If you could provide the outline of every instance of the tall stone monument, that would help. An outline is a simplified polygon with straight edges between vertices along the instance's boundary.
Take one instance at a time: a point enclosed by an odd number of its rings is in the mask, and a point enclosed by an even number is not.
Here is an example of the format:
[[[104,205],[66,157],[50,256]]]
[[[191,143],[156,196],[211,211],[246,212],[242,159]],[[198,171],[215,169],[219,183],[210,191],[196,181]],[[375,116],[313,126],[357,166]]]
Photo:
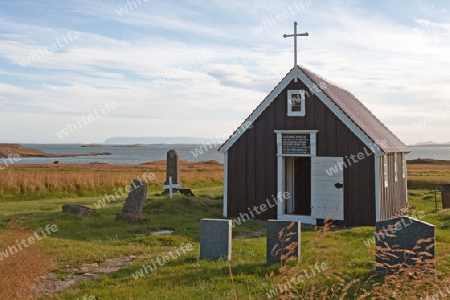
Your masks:
[[[170,149],[167,153],[166,177],[166,181],[164,187],[164,192],[167,193],[177,192],[181,185],[180,179],[180,175],[179,156],[177,151],[173,149]]]
[[[180,178],[180,171],[179,156],[177,151],[171,148],[167,153],[166,177],[166,180],[164,186],[163,185],[164,193],[169,193],[172,200],[173,193],[179,192],[187,196],[194,196],[193,192],[188,188],[182,188]]]

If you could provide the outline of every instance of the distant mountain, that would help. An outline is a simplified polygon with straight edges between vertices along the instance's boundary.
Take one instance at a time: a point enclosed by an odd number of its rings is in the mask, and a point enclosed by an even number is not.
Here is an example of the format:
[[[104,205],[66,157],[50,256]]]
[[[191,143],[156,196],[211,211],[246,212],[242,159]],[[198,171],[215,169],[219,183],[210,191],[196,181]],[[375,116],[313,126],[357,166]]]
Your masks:
[[[418,142],[414,145],[420,146],[421,145],[428,145],[439,144],[439,143],[431,141],[427,141],[425,142]]]
[[[199,144],[211,142],[210,138],[185,137],[112,137],[105,140],[102,144],[118,144],[122,145],[135,144]]]
[[[426,141],[428,142],[419,142],[413,145],[408,145],[411,147],[448,147],[450,146],[450,142],[444,143],[439,143],[431,141]]]

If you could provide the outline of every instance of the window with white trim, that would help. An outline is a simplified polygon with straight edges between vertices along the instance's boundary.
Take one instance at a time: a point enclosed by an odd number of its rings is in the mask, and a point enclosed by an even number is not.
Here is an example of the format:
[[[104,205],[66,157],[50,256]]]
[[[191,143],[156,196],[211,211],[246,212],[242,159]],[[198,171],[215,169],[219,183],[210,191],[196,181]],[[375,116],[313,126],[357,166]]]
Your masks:
[[[398,180],[398,174],[397,159],[397,153],[394,153],[394,178],[396,183]]]
[[[290,116],[305,116],[305,91],[303,90],[288,90],[287,97],[287,115]]]
[[[384,155],[384,186],[387,187],[388,187],[388,159],[387,155],[388,154]]]
[[[401,154],[402,160],[402,174],[403,178],[406,178],[406,157],[405,153],[403,153]]]

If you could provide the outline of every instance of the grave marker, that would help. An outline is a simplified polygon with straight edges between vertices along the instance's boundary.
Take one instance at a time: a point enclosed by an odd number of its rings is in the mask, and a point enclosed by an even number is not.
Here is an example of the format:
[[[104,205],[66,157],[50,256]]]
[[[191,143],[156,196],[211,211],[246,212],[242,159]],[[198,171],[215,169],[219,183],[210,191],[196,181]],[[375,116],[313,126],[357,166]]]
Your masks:
[[[376,222],[376,271],[381,272],[388,272],[403,267],[413,266],[417,264],[423,264],[429,266],[434,265],[435,251],[435,226],[431,224],[408,217],[403,216],[382,221]]]
[[[129,221],[140,221],[144,220],[143,216],[143,210],[147,192],[147,185],[145,181],[134,179],[131,183],[130,187],[130,191],[124,205],[121,213],[118,213],[116,217]]]
[[[179,177],[180,173],[179,160],[179,156],[177,151],[173,149],[171,149],[167,152],[166,173],[166,181],[164,187],[163,185],[164,191],[165,193],[169,193],[170,194],[170,198],[172,198],[172,196],[173,192],[177,192],[180,187],[181,182]]]
[[[288,258],[295,257],[300,261],[301,253],[301,222],[293,221],[267,220],[267,242],[266,253],[267,263],[271,263],[278,262],[283,259],[284,261]]]
[[[193,192],[188,188],[181,188],[180,174],[179,157],[177,150],[172,149],[167,152],[166,178],[166,181],[163,187],[165,193],[169,193],[171,200],[174,192],[179,192],[185,195],[190,196],[194,196]]]
[[[223,219],[201,219],[200,224],[200,259],[213,259],[226,258],[228,261],[231,260],[232,232],[232,221]]]

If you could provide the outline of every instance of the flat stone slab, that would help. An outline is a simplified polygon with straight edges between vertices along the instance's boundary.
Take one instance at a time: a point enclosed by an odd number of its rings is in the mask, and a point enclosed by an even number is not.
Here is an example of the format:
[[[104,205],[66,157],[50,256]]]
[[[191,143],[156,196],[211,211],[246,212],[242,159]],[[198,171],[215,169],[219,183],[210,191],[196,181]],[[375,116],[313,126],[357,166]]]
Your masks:
[[[101,275],[107,274],[118,271],[119,269],[134,263],[136,259],[132,258],[114,258],[106,259],[105,263],[101,266],[97,263],[88,264],[84,264],[79,267],[73,268],[68,271],[71,273],[65,280],[58,280],[56,273],[50,273],[44,276],[39,277],[35,279],[32,289],[32,295],[35,297],[52,294],[69,288],[76,283],[82,280],[88,280],[101,278]]]
[[[232,221],[223,219],[201,219],[200,224],[200,259],[213,259],[226,258],[228,261],[231,260],[232,244]]]
[[[64,204],[62,207],[62,211],[71,213],[82,216],[88,217],[95,213],[95,210],[91,208],[85,206],[74,204]]]
[[[169,230],[162,230],[154,232],[150,233],[152,234],[157,235],[168,235],[173,233],[175,231]]]
[[[295,221],[267,220],[267,234],[266,255],[267,263],[269,264],[296,257],[298,262],[300,261],[301,255],[301,222]]]
[[[382,221],[376,222],[376,271],[381,272],[387,272],[402,268],[414,266],[416,265],[434,267],[435,249],[436,242],[435,233],[435,226],[426,222],[421,221],[410,217],[403,216]]]
[[[195,196],[191,189],[187,188],[179,188],[178,191],[182,194],[188,196]]]

